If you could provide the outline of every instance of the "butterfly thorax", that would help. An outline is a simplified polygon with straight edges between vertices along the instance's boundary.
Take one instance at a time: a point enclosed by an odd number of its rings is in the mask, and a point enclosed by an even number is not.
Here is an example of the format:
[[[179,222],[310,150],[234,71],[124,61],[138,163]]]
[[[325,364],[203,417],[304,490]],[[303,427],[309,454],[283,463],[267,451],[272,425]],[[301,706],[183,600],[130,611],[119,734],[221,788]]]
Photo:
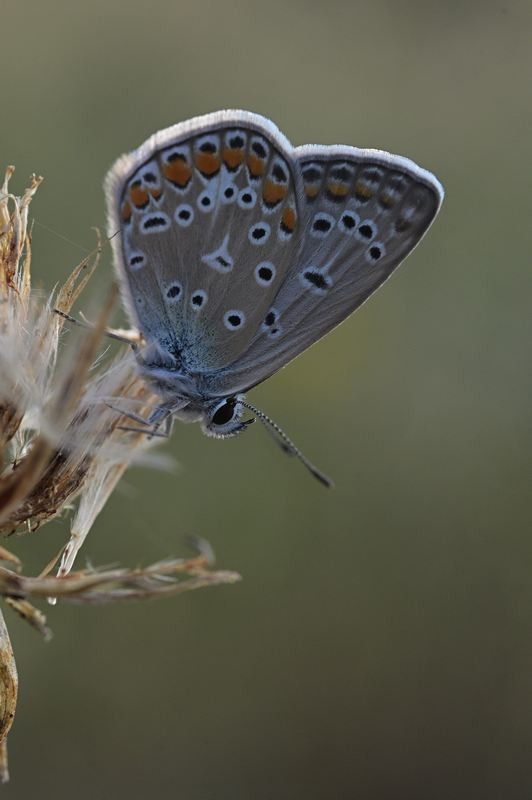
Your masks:
[[[206,435],[222,438],[233,436],[245,429],[249,423],[240,422],[244,409],[239,402],[245,398],[240,394],[221,398],[215,396],[209,391],[206,376],[188,370],[180,360],[159,348],[150,347],[136,353],[141,374],[162,399],[150,419],[151,423],[158,425],[169,416],[176,417],[184,422],[200,422],[203,431]]]

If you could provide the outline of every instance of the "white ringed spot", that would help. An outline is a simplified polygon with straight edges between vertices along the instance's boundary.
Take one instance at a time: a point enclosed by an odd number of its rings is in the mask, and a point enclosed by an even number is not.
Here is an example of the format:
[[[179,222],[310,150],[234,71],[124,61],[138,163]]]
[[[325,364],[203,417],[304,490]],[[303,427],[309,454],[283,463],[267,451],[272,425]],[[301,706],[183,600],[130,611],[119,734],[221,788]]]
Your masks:
[[[234,263],[233,259],[229,253],[228,248],[229,238],[229,234],[226,234],[220,246],[215,250],[201,257],[201,261],[217,271],[222,273],[226,273],[232,270]]]
[[[256,281],[260,286],[267,287],[273,282],[276,274],[276,269],[274,263],[267,261],[263,261],[257,265],[254,272]]]
[[[257,194],[251,187],[246,187],[238,193],[237,203],[240,208],[245,210],[253,208],[255,206],[257,199]]]
[[[325,295],[332,285],[332,281],[323,271],[318,268],[313,266],[310,266],[299,273],[299,279],[303,286],[314,294],[321,296]]]
[[[237,187],[233,183],[229,183],[223,187],[220,196],[221,202],[224,204],[229,204],[235,202],[237,195]]]
[[[359,225],[356,231],[357,238],[358,238],[364,241],[371,241],[376,234],[377,230],[376,226],[372,220],[367,219],[362,221]]]
[[[181,299],[182,293],[182,285],[178,281],[174,281],[165,287],[165,295],[166,301],[170,304],[175,304]]]
[[[190,304],[193,310],[197,312],[201,310],[206,303],[208,298],[208,293],[200,288],[192,293],[190,300]]]
[[[213,193],[210,189],[206,189],[200,193],[197,199],[196,204],[199,210],[205,213],[207,213],[211,211],[214,205],[214,197]]]
[[[240,310],[232,309],[225,313],[223,319],[225,327],[229,330],[234,331],[240,329],[244,326],[246,318],[244,312]]]
[[[249,230],[248,235],[248,239],[252,244],[257,245],[261,245],[265,243],[268,239],[270,235],[271,231],[270,225],[265,222],[260,222],[253,225]]]
[[[352,235],[355,233],[358,226],[360,222],[359,216],[354,212],[350,210],[345,210],[338,222],[338,227],[342,233],[348,235]]]
[[[142,252],[138,251],[133,251],[128,256],[128,262],[129,266],[132,271],[136,271],[144,267],[146,263],[146,257]]]
[[[174,218],[178,225],[182,227],[187,227],[191,225],[194,219],[194,211],[192,207],[188,204],[183,203],[177,206],[174,214]]]
[[[314,216],[309,234],[315,238],[323,239],[329,234],[336,224],[335,218],[331,215],[323,212],[319,212]]]
[[[366,252],[366,259],[372,264],[374,264],[380,260],[385,254],[385,249],[384,245],[380,242],[373,242]]]
[[[140,226],[141,232],[145,234],[156,234],[169,229],[170,225],[170,220],[168,215],[163,212],[159,212],[151,214],[145,215],[142,219]]]

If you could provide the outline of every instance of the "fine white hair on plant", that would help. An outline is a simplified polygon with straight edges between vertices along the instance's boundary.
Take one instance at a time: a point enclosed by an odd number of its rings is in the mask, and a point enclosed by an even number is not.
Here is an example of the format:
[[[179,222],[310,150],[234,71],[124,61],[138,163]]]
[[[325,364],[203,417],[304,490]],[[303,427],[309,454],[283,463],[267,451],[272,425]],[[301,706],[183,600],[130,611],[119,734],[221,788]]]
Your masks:
[[[114,291],[108,298],[98,318],[85,335],[67,351],[59,367],[58,348],[65,320],[55,309],[67,315],[91,276],[99,260],[100,246],[74,269],[67,281],[43,303],[31,294],[31,241],[27,229],[28,205],[40,183],[40,178],[32,178],[29,188],[20,199],[9,192],[9,181],[14,169],[8,168],[0,197],[0,439],[5,463],[0,478],[0,533],[7,533],[24,527],[32,529],[59,514],[74,501],[78,501],[67,558],[61,564],[60,571],[64,576],[72,567],[75,556],[96,517],[127,466],[157,442],[141,433],[124,432],[121,428],[127,420],[105,402],[111,397],[118,408],[134,402],[140,414],[149,414],[157,399],[138,374],[131,352],[125,347],[110,365],[98,362],[101,341],[114,299]]]
[[[132,428],[130,416],[146,420],[159,400],[140,375],[130,347],[123,343],[114,360],[102,355],[104,334],[125,341],[140,341],[135,331],[110,331],[106,328],[115,300],[115,287],[105,298],[93,324],[82,320],[85,335],[64,337],[66,345],[59,357],[61,335],[71,309],[90,278],[99,260],[100,245],[74,269],[68,279],[44,301],[31,290],[31,235],[28,229],[28,207],[42,179],[32,175],[29,186],[20,197],[10,193],[9,182],[15,168],[7,167],[0,194],[0,535],[34,530],[55,517],[74,508],[69,537],[60,555],[53,558],[38,578],[19,575],[21,565],[16,556],[0,546],[0,562],[7,562],[13,569],[0,565],[0,597],[46,637],[49,633],[44,615],[29,602],[30,597],[59,599],[64,602],[98,603],[172,595],[206,586],[235,582],[240,576],[233,572],[213,570],[211,549],[199,539],[194,545],[199,554],[190,559],[168,559],[144,568],[103,570],[87,569],[69,574],[85,538],[127,467],[137,461],[167,468],[169,460],[150,452],[158,440]],[[6,739],[15,714],[18,680],[11,643],[0,612],[0,781],[8,780]],[[58,577],[48,576],[60,558]]]

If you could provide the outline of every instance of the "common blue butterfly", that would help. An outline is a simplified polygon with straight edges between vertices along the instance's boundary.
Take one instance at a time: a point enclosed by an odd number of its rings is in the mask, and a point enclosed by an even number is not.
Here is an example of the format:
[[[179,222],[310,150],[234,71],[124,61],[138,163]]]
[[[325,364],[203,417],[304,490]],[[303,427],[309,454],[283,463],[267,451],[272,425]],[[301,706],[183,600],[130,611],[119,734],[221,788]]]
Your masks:
[[[344,146],[292,145],[268,119],[249,112],[228,110],[201,116],[155,133],[141,147],[117,161],[106,177],[109,233],[113,242],[115,264],[126,310],[145,342],[136,352],[140,370],[162,399],[147,421],[147,432],[155,432],[163,422],[169,431],[172,418],[200,422],[204,433],[218,437],[233,436],[248,427],[242,417],[246,407],[263,421],[286,451],[298,455],[318,479],[330,483],[299,451],[271,420],[245,400],[243,393],[265,380],[342,321],[361,305],[387,278],[420,241],[437,214],[443,199],[443,189],[437,178],[408,159],[380,151]]]

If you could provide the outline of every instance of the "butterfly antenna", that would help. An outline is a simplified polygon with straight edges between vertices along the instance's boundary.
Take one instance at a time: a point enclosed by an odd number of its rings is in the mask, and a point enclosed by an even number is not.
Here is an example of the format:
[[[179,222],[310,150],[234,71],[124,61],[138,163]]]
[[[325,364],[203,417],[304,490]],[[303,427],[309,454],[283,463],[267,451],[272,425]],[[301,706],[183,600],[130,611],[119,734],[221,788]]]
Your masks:
[[[249,402],[239,399],[239,404],[251,411],[262,423],[266,429],[285,452],[298,458],[301,462],[314,477],[324,485],[329,488],[334,487],[334,482],[310,462],[306,457],[295,445],[285,433],[272,419]]]

